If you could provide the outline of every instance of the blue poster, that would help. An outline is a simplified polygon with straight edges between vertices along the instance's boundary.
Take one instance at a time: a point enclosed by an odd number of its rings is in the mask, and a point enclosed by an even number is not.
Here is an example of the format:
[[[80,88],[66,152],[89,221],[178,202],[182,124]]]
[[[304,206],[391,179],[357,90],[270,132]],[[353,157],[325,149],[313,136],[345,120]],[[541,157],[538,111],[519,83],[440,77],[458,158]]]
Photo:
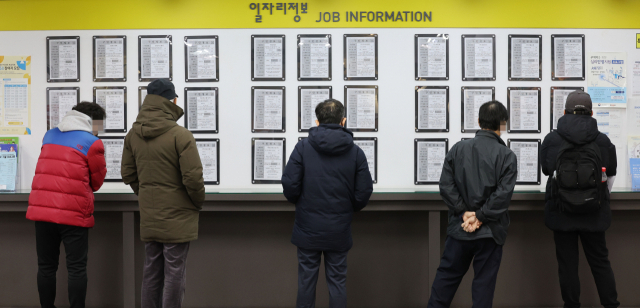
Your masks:
[[[17,146],[14,144],[0,144],[0,191],[16,191],[17,173]]]
[[[632,190],[636,191],[640,191],[640,158],[630,158],[630,169],[632,185]]]

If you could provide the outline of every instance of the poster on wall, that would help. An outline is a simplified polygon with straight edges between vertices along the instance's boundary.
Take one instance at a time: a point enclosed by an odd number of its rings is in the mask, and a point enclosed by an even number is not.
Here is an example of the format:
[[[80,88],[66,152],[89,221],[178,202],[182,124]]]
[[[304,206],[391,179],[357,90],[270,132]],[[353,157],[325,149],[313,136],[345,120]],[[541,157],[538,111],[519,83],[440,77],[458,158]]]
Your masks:
[[[110,133],[127,132],[127,109],[126,105],[127,101],[127,87],[94,87],[93,90],[94,97],[94,102],[102,107],[106,113],[106,117],[104,121],[104,128],[105,132]]]
[[[581,34],[576,35],[572,34],[568,35],[556,35],[551,36],[552,59],[551,57],[552,65],[551,75],[553,81],[581,80],[585,80],[585,36]]]
[[[98,82],[109,82],[126,81],[126,36],[93,36],[93,81]]]
[[[286,77],[285,76],[285,35],[252,35],[251,40],[251,81],[284,81]]]
[[[507,107],[509,115],[508,126],[508,133],[541,133],[541,88],[531,87],[532,88],[509,87],[507,89]]]
[[[286,138],[252,138],[252,184],[280,184],[282,175],[286,164]]]
[[[415,80],[449,80],[449,34],[416,34],[414,42],[415,52]]]
[[[298,35],[298,42],[297,46],[298,58],[298,81],[330,81],[332,77],[331,63],[332,55],[331,34],[321,34],[319,35]]]
[[[626,108],[627,104],[626,85],[627,76],[626,69],[626,52],[590,52],[588,55],[588,73],[587,77],[588,88],[588,92],[591,97],[594,107]]]
[[[509,35],[508,79],[511,81],[542,81],[542,35]]]
[[[373,183],[376,184],[377,182],[377,147],[378,143],[377,142],[377,138],[373,137],[354,137],[353,140],[354,144],[361,148],[365,154],[367,161],[370,173],[371,174]]]
[[[346,127],[352,131],[357,132],[378,132],[378,86],[366,86],[345,86],[344,95],[345,117],[347,118]]]
[[[343,46],[344,52],[343,56],[344,76],[344,80],[378,80],[378,34],[345,34],[343,40]]]
[[[46,49],[47,51],[47,82],[80,82],[80,38],[76,36],[59,36],[57,37],[46,37],[47,43]]]
[[[219,185],[220,171],[220,154],[219,139],[196,139],[196,144],[200,158],[203,168],[203,176],[205,185]]]
[[[124,146],[124,137],[113,137],[102,136],[98,137],[102,140],[104,147],[104,154],[106,163],[107,173],[105,177],[105,182],[122,182],[121,169],[121,163]]]
[[[31,135],[31,130],[31,56],[0,56],[0,135]]]
[[[184,38],[185,48],[184,49],[185,57],[185,82],[215,82],[219,81],[219,75],[218,36],[188,36]]]
[[[490,101],[495,100],[495,87],[461,87],[461,133],[474,133],[480,129],[478,121],[478,115],[480,107],[485,103]]]
[[[332,97],[332,86],[300,86],[298,89],[298,132],[308,132],[311,127],[316,127],[316,119],[317,121],[315,110],[318,104]]]
[[[633,80],[632,81],[632,96],[640,97],[640,60],[637,60],[632,63],[632,75]]]
[[[252,111],[251,132],[281,133],[286,131],[286,91],[285,87],[252,87]]]
[[[442,170],[446,155],[448,151],[448,139],[414,139],[414,184],[419,185],[438,184],[440,180]]]
[[[187,129],[193,133],[218,133],[218,87],[212,87],[210,88],[185,88],[185,107],[184,122]]]
[[[570,93],[579,90],[583,91],[585,89],[582,87],[551,87],[550,89],[551,109],[550,113],[551,125],[550,130],[556,130],[557,128],[558,120],[564,115],[566,99]]]
[[[415,132],[449,132],[449,86],[415,86]]]
[[[517,176],[516,185],[537,185],[541,184],[541,172],[539,155],[540,151],[540,139],[508,139],[508,146],[516,155],[518,164],[517,167]]]
[[[49,130],[57,127],[67,113],[72,110],[73,107],[80,103],[80,87],[55,87],[53,88],[47,88],[47,129]]]
[[[148,36],[138,36],[138,67],[139,81],[152,81],[158,79],[167,79],[172,80],[172,35],[150,35]]]
[[[496,81],[496,48],[495,35],[489,34],[491,35],[462,35],[462,81]]]

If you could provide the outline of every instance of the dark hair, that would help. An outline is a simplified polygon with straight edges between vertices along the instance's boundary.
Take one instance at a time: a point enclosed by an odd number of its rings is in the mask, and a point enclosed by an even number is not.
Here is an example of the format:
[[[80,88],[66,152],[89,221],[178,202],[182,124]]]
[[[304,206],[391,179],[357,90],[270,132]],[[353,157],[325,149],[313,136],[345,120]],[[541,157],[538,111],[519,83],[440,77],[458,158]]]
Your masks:
[[[99,105],[95,103],[91,102],[83,101],[72,108],[72,110],[74,110],[85,114],[92,118],[94,120],[102,120],[106,117],[106,113],[104,109]]]
[[[327,99],[317,105],[315,110],[316,116],[320,124],[340,124],[344,116],[345,110],[343,104],[339,101],[335,99]]]
[[[508,121],[508,113],[504,105],[498,101],[494,100],[483,104],[480,108],[478,116],[479,118],[479,124],[482,129],[497,131],[500,129],[500,121]]]

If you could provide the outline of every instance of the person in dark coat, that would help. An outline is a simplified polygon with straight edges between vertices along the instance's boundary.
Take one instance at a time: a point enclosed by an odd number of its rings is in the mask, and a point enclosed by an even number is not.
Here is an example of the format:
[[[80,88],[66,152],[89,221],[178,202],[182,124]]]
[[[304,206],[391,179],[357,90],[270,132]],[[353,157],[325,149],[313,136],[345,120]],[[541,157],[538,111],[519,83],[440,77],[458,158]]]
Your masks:
[[[593,274],[602,305],[607,308],[619,306],[614,275],[608,256],[608,250],[606,246],[605,233],[611,223],[611,213],[608,197],[597,212],[585,214],[564,213],[559,210],[555,200],[551,193],[552,177],[555,171],[558,153],[565,140],[576,145],[582,145],[594,142],[600,148],[601,160],[606,170],[608,188],[611,189],[617,170],[616,148],[605,134],[598,131],[597,120],[592,117],[592,102],[589,94],[582,91],[575,91],[568,96],[565,107],[565,115],[559,119],[557,129],[546,136],[541,147],[541,156],[542,172],[549,177],[546,190],[545,221],[546,226],[553,230],[559,271],[561,294],[567,308],[579,307],[580,285],[578,273],[579,255],[578,238],[580,238],[587,259]]]
[[[441,196],[449,209],[448,214],[449,221],[444,252],[433,285],[428,307],[450,307],[456,291],[473,260],[475,274],[472,287],[473,308],[492,307],[497,275],[500,266],[503,246],[505,242],[510,221],[508,210],[517,177],[517,159],[515,153],[507,147],[500,137],[501,126],[508,119],[508,113],[503,104],[497,101],[491,101],[482,105],[479,110],[479,124],[481,128],[473,139],[461,141],[454,145],[446,156],[441,175],[439,187]]]
[[[315,297],[318,274],[322,254],[325,259],[326,278],[330,294],[330,308],[345,308],[347,302],[346,289],[347,254],[352,246],[351,224],[354,212],[362,210],[367,204],[373,189],[371,176],[365,154],[353,141],[353,133],[345,128],[344,107],[338,100],[330,99],[316,105],[317,127],[310,128],[309,137],[297,143],[289,159],[282,177],[283,192],[289,202],[296,204],[295,220],[291,242],[298,247],[298,291],[296,308],[315,307]]]

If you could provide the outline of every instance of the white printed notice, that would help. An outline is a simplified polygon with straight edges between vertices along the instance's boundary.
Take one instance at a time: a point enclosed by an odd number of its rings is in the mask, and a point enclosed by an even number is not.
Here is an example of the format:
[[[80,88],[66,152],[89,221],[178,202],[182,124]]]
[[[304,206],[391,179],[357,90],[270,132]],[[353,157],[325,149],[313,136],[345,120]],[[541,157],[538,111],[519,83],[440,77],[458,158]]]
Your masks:
[[[516,154],[518,164],[517,171],[518,175],[517,178],[517,182],[528,183],[538,183],[539,167],[539,161],[538,156],[539,150],[537,141],[533,141],[529,142],[525,141],[510,141],[510,149]]]
[[[447,50],[447,37],[437,36],[439,37],[417,37],[417,54],[418,65],[417,78],[447,78],[447,56],[448,58]]]
[[[539,117],[540,119],[539,110],[540,108],[538,90],[510,90],[509,93],[510,97],[509,122],[509,131],[529,131],[538,132],[540,128]]]
[[[554,50],[553,50],[555,78],[582,78],[583,77],[583,37],[553,37],[554,43]]]
[[[621,150],[623,154],[626,140],[627,141],[625,129],[626,127],[626,119],[627,117],[626,110],[618,109],[599,109],[594,111],[593,116],[597,121],[598,130],[602,133],[609,137],[609,138],[616,147],[617,152]]]
[[[57,127],[67,113],[72,110],[73,107],[77,105],[78,101],[78,91],[75,89],[61,89],[57,90],[48,90],[49,114],[49,130]]]
[[[158,79],[163,78],[167,79],[171,77],[171,73],[170,62],[171,62],[170,51],[171,46],[169,38],[141,38],[140,40],[141,56],[140,54],[141,62],[141,79]]]
[[[483,79],[495,77],[494,70],[494,56],[493,52],[494,38],[476,38],[468,37],[464,39],[465,44],[464,55],[464,61],[465,65],[464,70],[464,79],[482,78]]]
[[[216,55],[217,48],[216,44],[217,40],[214,38],[187,38],[186,42],[187,52],[187,79],[191,81],[200,80],[217,80],[217,53]]]
[[[492,100],[493,98],[493,89],[464,89],[464,103],[463,107],[464,113],[464,123],[463,130],[478,130],[480,129],[478,121],[478,113],[480,108],[483,104]]]
[[[139,99],[138,104],[139,110],[140,110],[143,103],[147,95],[147,91],[146,87],[139,89]]]
[[[254,89],[253,116],[253,130],[278,130],[280,131],[284,129],[283,122],[283,114],[284,106],[283,102],[284,98],[284,90],[278,89]]]
[[[125,56],[124,38],[95,38],[95,53],[94,57],[95,69],[95,74],[94,79],[101,79],[105,78],[112,79],[121,79],[125,78],[124,61]]]
[[[284,140],[254,140],[254,160],[253,164],[254,166],[253,179],[256,180],[277,181],[281,180],[283,170]]]
[[[376,88],[347,88],[347,100],[346,104],[347,122],[347,128],[352,129],[376,129],[376,116],[377,118],[376,109]]]
[[[31,135],[31,56],[4,56],[0,55],[0,135]]]
[[[347,37],[346,40],[346,65],[346,78],[372,78],[376,77],[376,37]]]
[[[106,110],[106,117],[104,121],[104,130],[114,130],[123,131],[126,129],[125,116],[125,89],[95,89],[96,103]]]
[[[187,111],[187,129],[194,132],[201,131],[217,131],[217,113],[216,90],[199,90],[195,91],[187,91],[186,103]]]
[[[301,88],[300,91],[300,129],[307,130],[311,128],[316,126],[316,119],[317,121],[315,110],[318,104],[330,98],[330,89],[326,88],[317,89],[305,88]]]
[[[553,124],[552,129],[555,130],[557,129],[558,120],[564,115],[566,101],[569,94],[581,88],[551,88],[551,92],[553,107],[552,105],[553,115]]]
[[[421,183],[439,183],[443,165],[446,155],[446,142],[442,141],[418,141],[416,145],[417,147],[417,163],[416,178],[417,184]]]
[[[523,79],[537,79],[541,78],[540,63],[540,38],[526,37],[528,38],[520,37],[513,37],[511,40],[511,57],[510,61],[511,65],[510,70],[511,74],[510,78]]]
[[[202,141],[196,140],[196,144],[200,158],[203,168],[203,175],[205,183],[213,183],[217,184],[219,182],[218,177],[218,142],[214,141]]]
[[[71,80],[75,81],[79,79],[79,67],[78,62],[79,58],[78,45],[78,39],[54,39],[52,38],[48,40],[49,48],[49,78],[51,81],[60,80]]]
[[[327,79],[331,77],[329,73],[330,65],[330,45],[328,37],[300,37],[299,42],[299,50],[300,54],[299,65],[300,70],[299,75],[301,79]]]
[[[626,69],[627,62],[626,59],[626,52],[590,52],[588,55],[588,72],[587,76],[588,92],[591,97],[594,107],[626,108],[627,104],[627,85],[626,81],[628,77]]]
[[[283,42],[284,38],[280,37],[254,37],[254,55],[253,62],[254,78],[284,78],[284,55]]]
[[[418,89],[418,107],[417,105],[418,119],[417,126],[418,130],[443,130],[447,129],[447,89],[427,89]]]
[[[103,138],[102,141],[104,145],[105,153],[105,157],[107,169],[106,180],[121,180],[121,162],[124,145],[124,139],[111,139]]]
[[[375,183],[377,178],[376,173],[376,169],[375,169],[377,157],[376,156],[376,140],[368,140],[358,139],[354,138],[354,144],[361,148],[365,154],[367,160],[368,166],[372,179]]]
[[[633,80],[632,81],[632,96],[639,97],[640,95],[640,60],[637,60],[632,63],[632,75]]]

